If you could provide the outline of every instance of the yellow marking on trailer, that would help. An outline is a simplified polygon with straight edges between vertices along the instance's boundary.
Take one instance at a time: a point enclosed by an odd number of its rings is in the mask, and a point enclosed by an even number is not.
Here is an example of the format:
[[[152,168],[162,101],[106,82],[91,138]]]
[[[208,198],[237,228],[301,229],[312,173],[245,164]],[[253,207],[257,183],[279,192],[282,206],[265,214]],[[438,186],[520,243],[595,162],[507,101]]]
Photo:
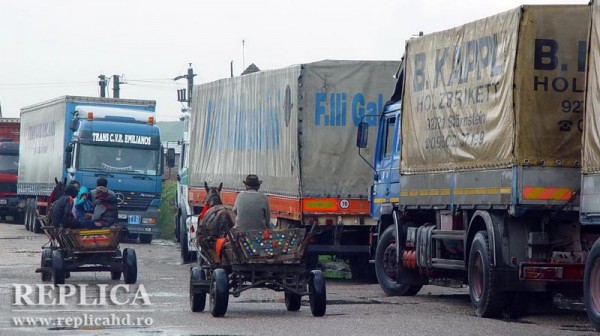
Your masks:
[[[508,187],[504,187],[506,188],[500,188],[500,194],[511,194],[512,192],[512,188]]]
[[[475,191],[476,194],[479,195],[483,195],[487,194],[487,192],[486,188],[477,188]]]
[[[390,202],[392,203],[396,202],[396,203],[400,201],[400,199],[398,198],[390,198]]]
[[[445,196],[451,195],[450,194],[450,189],[440,189],[440,195]]]
[[[500,189],[498,188],[487,188],[485,193],[490,194],[498,194]]]
[[[409,196],[409,192],[407,191],[401,191],[400,194],[401,197],[407,197]]]
[[[418,196],[418,190],[409,190],[409,195],[412,196]]]
[[[431,189],[430,191],[429,189],[429,194],[432,196],[436,196],[440,195],[440,190],[436,189]]]
[[[384,198],[375,198],[373,201],[373,203],[378,204],[385,203],[386,201],[386,199]]]
[[[429,196],[429,191],[427,190],[419,190],[419,196]]]

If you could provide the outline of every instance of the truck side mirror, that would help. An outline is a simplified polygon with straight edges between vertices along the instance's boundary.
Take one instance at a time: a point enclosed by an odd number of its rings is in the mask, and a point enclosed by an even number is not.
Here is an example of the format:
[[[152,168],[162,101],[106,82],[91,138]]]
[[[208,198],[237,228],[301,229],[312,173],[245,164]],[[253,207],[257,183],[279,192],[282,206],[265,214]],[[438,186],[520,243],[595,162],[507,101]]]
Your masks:
[[[173,148],[168,148],[167,151],[166,155],[166,159],[167,167],[172,168],[175,166],[175,149]]]
[[[71,119],[70,125],[70,129],[71,131],[75,131],[77,126],[77,123],[78,121],[76,117],[72,120]]]
[[[365,148],[367,147],[368,139],[368,130],[369,126],[368,123],[364,122],[360,122],[358,126],[358,128],[356,146],[360,148]]]

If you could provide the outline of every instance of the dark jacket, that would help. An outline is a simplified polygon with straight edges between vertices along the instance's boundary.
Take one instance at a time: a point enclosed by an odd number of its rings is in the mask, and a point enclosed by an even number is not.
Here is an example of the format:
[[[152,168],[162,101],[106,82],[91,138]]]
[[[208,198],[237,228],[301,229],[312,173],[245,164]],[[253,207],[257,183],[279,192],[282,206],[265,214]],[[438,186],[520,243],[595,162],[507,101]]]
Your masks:
[[[58,198],[51,206],[51,215],[50,213],[51,224],[56,227],[61,226],[68,227],[73,226],[75,221],[72,213],[73,199],[77,194],[77,189],[72,186],[68,186],[65,190],[63,195]]]
[[[104,187],[97,187],[94,191],[94,203],[93,201],[94,210],[92,220],[96,222],[100,222],[104,226],[110,226],[118,222],[118,201],[114,194],[109,190]]]

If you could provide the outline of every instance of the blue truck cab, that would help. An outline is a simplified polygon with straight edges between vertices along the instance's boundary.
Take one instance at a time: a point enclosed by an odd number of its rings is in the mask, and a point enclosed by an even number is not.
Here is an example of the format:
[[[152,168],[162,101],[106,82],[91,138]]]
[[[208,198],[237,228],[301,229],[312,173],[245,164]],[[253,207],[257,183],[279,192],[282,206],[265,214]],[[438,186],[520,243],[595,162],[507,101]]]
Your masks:
[[[97,178],[104,177],[108,182],[108,188],[114,192],[118,200],[120,222],[126,223],[130,235],[139,235],[141,243],[149,243],[158,233],[159,210],[162,184],[163,162],[159,128],[155,125],[153,111],[128,109],[121,107],[85,105],[80,104],[73,106],[72,119],[69,126],[72,136],[65,148],[65,165],[67,181],[76,180],[91,190],[96,187]]]

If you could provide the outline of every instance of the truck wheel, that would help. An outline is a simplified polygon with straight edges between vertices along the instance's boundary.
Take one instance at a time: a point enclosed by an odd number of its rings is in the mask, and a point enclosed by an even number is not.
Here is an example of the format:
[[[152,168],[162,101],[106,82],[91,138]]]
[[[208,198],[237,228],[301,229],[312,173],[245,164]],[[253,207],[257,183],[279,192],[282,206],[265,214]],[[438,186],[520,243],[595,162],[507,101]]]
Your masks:
[[[26,200],[25,211],[25,229],[28,231],[30,231],[31,221],[31,203],[30,199],[28,199]]]
[[[187,231],[184,226],[180,232],[180,249],[181,257],[183,264],[188,263],[192,261],[192,259],[188,246],[188,238]]]
[[[210,287],[210,310],[213,317],[220,317],[224,316],[227,310],[229,294],[229,284],[228,277],[226,273],[223,269],[219,268],[213,271],[211,284]]]
[[[139,237],[140,243],[145,244],[149,244],[151,243],[153,239],[153,235],[151,234],[141,234]]]
[[[42,251],[41,258],[41,266],[42,268],[47,267],[51,267],[52,265],[52,250],[48,248],[44,248]],[[52,278],[52,273],[50,272],[42,271],[41,276],[41,280],[44,282],[50,281]]]
[[[320,317],[324,315],[326,311],[326,289],[325,280],[321,271],[319,270],[314,270],[310,272],[309,279],[309,300],[311,312],[313,316]]]
[[[284,296],[285,300],[285,303],[287,311],[296,311],[300,310],[302,296],[294,293],[289,292],[285,292]]]
[[[193,286],[193,282],[205,281],[205,277],[204,273],[200,267],[194,267],[191,269],[190,280],[190,307],[192,312],[199,312],[204,311],[206,302],[206,292],[198,293],[194,293]]]
[[[52,276],[54,285],[65,284],[65,275],[64,260],[62,255],[59,250],[54,250],[52,253]]]
[[[375,260],[375,269],[378,281],[383,291],[390,296],[415,296],[421,289],[423,285],[417,285],[405,283],[397,283],[398,274],[402,274],[404,272],[408,272],[403,266],[396,263],[396,255],[398,252],[398,245],[396,241],[395,228],[391,226],[384,231],[377,244]]]
[[[588,256],[585,268],[584,279],[584,302],[589,320],[595,327],[596,331],[600,331],[600,240],[597,240],[594,244]]]
[[[469,292],[471,301],[475,309],[476,316],[483,317],[497,317],[501,315],[505,302],[506,295],[499,290],[499,279],[495,278],[491,266],[491,256],[487,232],[483,231],[477,232],[471,245],[469,256],[468,272]]]
[[[114,262],[116,265],[117,261],[120,261],[120,263],[123,263],[122,253],[121,250],[117,250],[115,253],[114,258]],[[120,280],[122,273],[121,271],[111,271],[111,280]]]
[[[123,276],[126,284],[135,284],[137,280],[137,260],[135,250],[132,248],[125,248],[123,251],[123,266],[124,272]]]
[[[37,233],[42,233],[41,224],[41,220],[37,219],[35,215],[35,211],[34,209],[33,216],[33,227],[32,232]]]
[[[176,242],[180,242],[180,222],[179,218],[181,218],[177,215],[175,215],[175,240]]]

